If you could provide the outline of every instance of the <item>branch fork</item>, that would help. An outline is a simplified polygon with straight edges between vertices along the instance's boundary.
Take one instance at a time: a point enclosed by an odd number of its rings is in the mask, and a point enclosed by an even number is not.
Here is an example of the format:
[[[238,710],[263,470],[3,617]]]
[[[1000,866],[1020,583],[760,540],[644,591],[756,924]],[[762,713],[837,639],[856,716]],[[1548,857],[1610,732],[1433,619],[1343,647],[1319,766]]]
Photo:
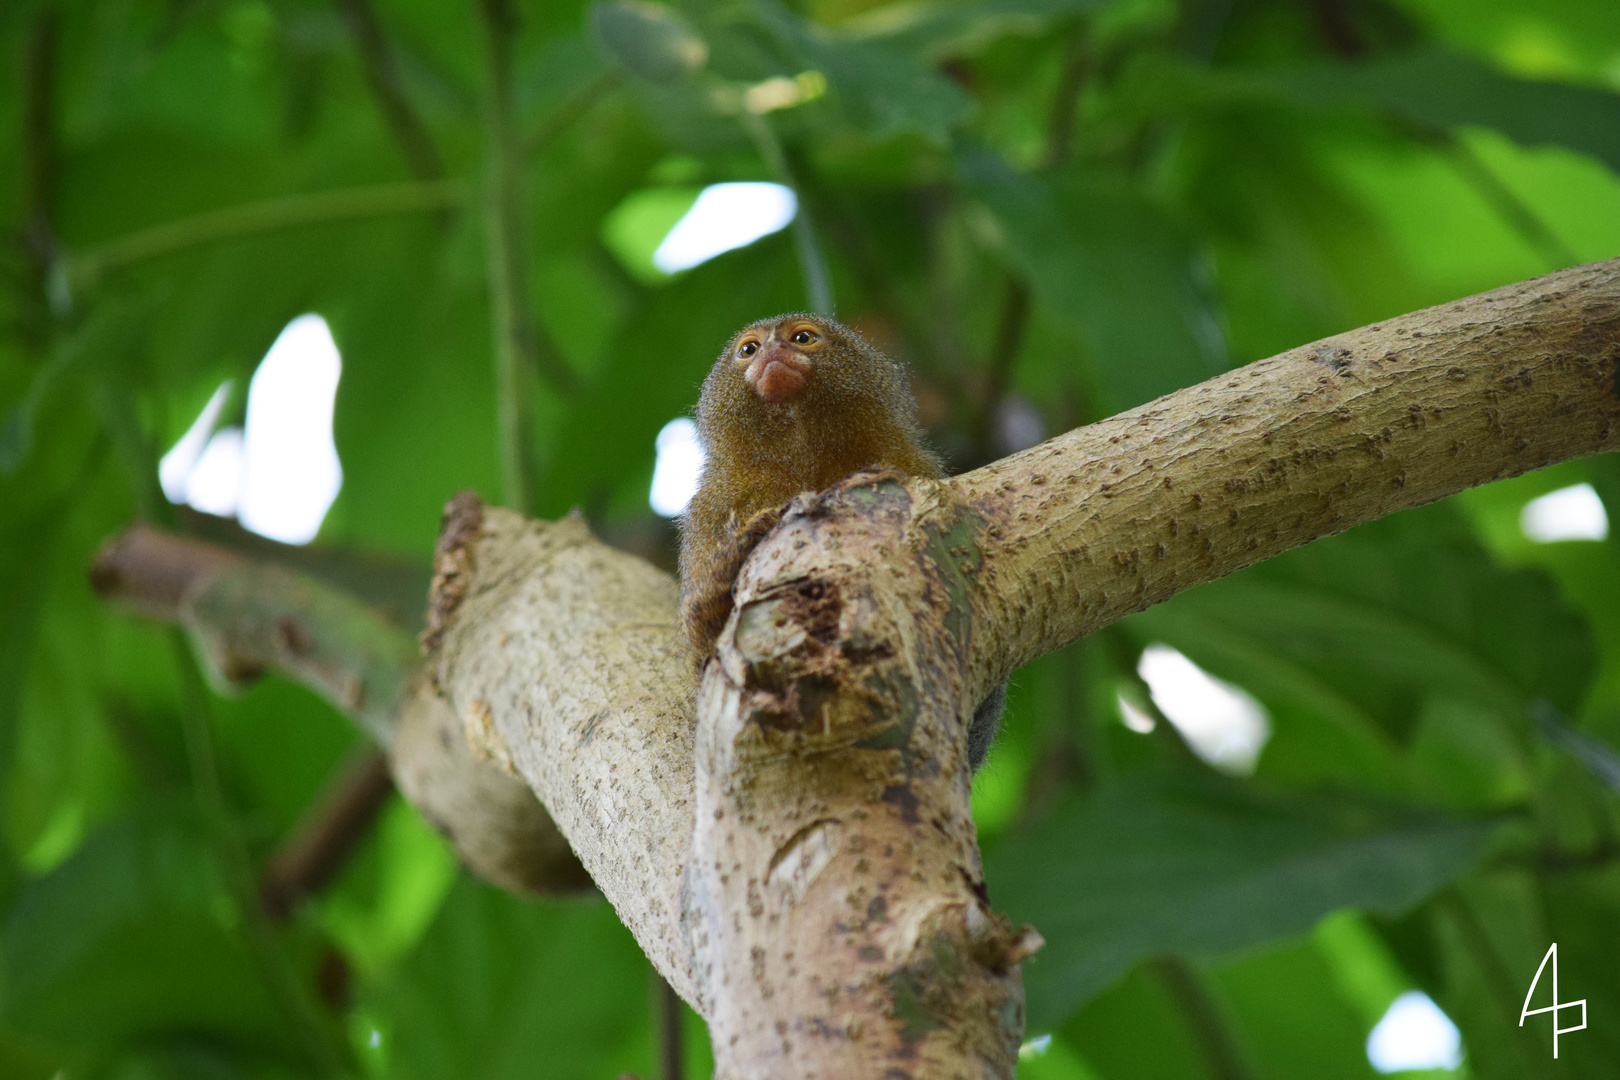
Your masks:
[[[466,498],[453,505],[440,546],[425,668],[402,693],[391,764],[403,792],[454,836],[464,859],[491,878],[546,892],[546,876],[502,872],[527,865],[559,831],[668,983],[706,1018],[723,1080],[1007,1080],[1023,1030],[1020,966],[1041,940],[995,915],[985,888],[969,804],[967,731],[973,705],[1016,667],[1184,590],[1333,532],[1488,481],[1620,447],[1620,259],[1550,275],[1336,336],[1247,366],[947,481],[865,472],[793,503],[741,570],[732,614],[696,687],[678,624],[678,587],[669,575],[597,541],[577,517],[546,524]],[[280,653],[266,658],[332,696],[342,689],[326,669]],[[191,605],[204,639],[232,617],[224,606]],[[113,591],[141,597],[138,566]]]

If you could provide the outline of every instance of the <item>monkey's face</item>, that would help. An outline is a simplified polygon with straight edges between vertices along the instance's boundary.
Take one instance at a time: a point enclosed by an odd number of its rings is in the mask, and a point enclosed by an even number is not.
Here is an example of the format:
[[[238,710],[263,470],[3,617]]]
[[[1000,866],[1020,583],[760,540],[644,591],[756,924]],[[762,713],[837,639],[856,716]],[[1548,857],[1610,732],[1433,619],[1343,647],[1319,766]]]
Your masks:
[[[802,399],[809,389],[817,360],[817,354],[828,342],[827,329],[812,320],[799,315],[754,324],[738,335],[730,349],[729,360],[741,371],[746,382],[763,401],[776,405],[786,405]]]

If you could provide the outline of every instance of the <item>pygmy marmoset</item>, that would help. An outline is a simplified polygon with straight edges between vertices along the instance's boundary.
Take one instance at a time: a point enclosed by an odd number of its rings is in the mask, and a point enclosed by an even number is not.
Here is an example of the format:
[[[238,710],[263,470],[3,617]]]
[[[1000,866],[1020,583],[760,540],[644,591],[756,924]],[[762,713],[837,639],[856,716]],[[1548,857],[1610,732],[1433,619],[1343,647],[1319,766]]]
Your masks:
[[[732,588],[744,559],[775,524],[784,505],[801,492],[823,490],[860,468],[891,468],[915,476],[942,477],[942,465],[923,443],[904,369],[843,325],[826,317],[792,313],[751,323],[731,340],[706,378],[697,407],[697,426],[707,456],[699,487],[682,520],[680,559],[683,629],[695,658],[707,657],[732,608]],[[970,762],[975,769],[982,763],[999,722],[1005,698],[1005,682],[977,708],[968,736]]]

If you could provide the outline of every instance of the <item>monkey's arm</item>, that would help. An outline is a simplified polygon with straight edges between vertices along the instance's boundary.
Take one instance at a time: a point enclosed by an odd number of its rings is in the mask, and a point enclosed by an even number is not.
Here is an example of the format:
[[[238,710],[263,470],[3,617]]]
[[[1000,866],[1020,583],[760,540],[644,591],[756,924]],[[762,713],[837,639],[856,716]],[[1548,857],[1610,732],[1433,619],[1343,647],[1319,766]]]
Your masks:
[[[719,535],[711,542],[690,542],[682,551],[690,556],[683,559],[681,613],[682,625],[695,662],[700,664],[712,652],[715,641],[733,607],[732,590],[741,566],[751,552],[779,520],[783,508],[773,507],[758,512],[737,527],[712,530]]]

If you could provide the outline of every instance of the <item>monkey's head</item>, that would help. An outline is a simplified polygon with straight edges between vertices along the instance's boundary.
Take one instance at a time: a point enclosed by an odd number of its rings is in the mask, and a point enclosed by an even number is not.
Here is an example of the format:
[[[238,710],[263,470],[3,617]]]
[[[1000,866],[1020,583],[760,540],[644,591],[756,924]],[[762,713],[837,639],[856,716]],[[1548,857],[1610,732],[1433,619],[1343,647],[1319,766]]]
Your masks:
[[[849,328],[830,318],[802,313],[790,313],[751,323],[732,338],[710,372],[696,411],[700,434],[713,460],[741,467],[780,467],[795,472],[833,472],[835,480],[858,467],[878,461],[896,463],[929,457],[921,445],[905,370]]]
[[[836,362],[837,354],[848,350],[859,339],[839,324],[795,312],[751,324],[733,338],[722,357],[738,370],[749,387],[762,401],[771,405],[786,405],[803,400],[818,379],[817,367]]]

